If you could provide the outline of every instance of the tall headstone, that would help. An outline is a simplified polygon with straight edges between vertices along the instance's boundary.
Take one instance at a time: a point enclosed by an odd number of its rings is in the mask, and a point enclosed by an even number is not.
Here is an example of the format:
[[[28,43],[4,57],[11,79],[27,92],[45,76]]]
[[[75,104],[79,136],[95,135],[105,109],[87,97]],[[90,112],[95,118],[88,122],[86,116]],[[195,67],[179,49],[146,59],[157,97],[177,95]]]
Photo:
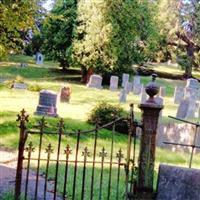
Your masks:
[[[134,75],[133,85],[140,85],[142,83],[140,82],[141,80],[140,76],[136,75],[135,77]]]
[[[143,85],[141,84],[136,84],[138,85],[133,85],[133,93],[136,95],[140,95],[140,94],[142,91]]]
[[[191,118],[195,117],[196,103],[196,102],[188,98],[184,99],[183,99],[180,104],[177,111],[176,117],[181,118]]]
[[[166,96],[166,87],[162,87],[164,86],[160,87],[159,94],[159,96],[164,97]]]
[[[187,83],[185,89],[185,96],[183,97],[188,98],[194,101],[198,100],[199,86],[199,82],[195,79],[191,79],[193,78],[189,79],[188,78]]]
[[[37,52],[36,55],[36,64],[43,64],[44,58],[44,56],[39,52]]]
[[[116,91],[118,88],[118,83],[119,79],[118,76],[111,76],[110,81],[110,90],[112,91]]]
[[[125,87],[127,83],[128,81],[129,83],[129,74],[123,73],[122,78],[122,87]]]
[[[102,77],[99,75],[94,74],[90,76],[90,79],[87,85],[87,87],[92,88],[102,89]]]
[[[190,169],[181,167],[165,165],[160,165],[159,169],[158,182],[157,200],[170,200],[174,199],[179,200],[199,200],[200,198],[200,170],[196,169]]]
[[[41,92],[40,90],[39,105],[38,104],[37,109],[35,113],[37,115],[45,115],[55,117],[59,116],[57,114],[56,102],[57,104],[57,94],[55,92],[48,90],[42,90]]]
[[[127,92],[126,89],[122,89],[119,96],[119,102],[121,103],[125,103],[126,101],[127,96]]]
[[[184,88],[180,86],[176,86],[175,88],[174,95],[174,103],[176,104],[180,104],[181,101],[184,97],[184,93],[185,89]]]
[[[141,103],[142,104],[146,102],[148,96],[147,95],[146,90],[145,92],[145,87],[142,87],[141,98],[140,104]]]
[[[133,90],[132,83],[131,82],[127,82],[125,85],[124,89],[128,92],[127,93],[128,95],[130,91],[131,92]]]

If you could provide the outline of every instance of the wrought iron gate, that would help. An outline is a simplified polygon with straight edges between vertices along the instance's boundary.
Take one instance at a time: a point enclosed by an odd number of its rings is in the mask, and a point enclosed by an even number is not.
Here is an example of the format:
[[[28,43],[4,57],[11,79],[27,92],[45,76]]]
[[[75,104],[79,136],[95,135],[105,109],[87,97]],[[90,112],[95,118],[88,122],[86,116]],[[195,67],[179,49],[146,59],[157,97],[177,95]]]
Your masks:
[[[44,117],[39,120],[37,126],[32,126],[28,121],[28,116],[23,109],[18,117],[20,131],[19,150],[15,190],[15,198],[18,200],[20,196],[26,199],[30,198],[35,200],[38,199],[50,199],[47,195],[50,191],[52,195],[52,199],[70,199],[74,200],[83,199],[92,200],[99,199],[118,199],[128,199],[128,192],[134,193],[136,189],[136,178],[137,168],[135,164],[136,150],[136,127],[140,125],[134,119],[133,106],[131,106],[130,116],[125,119],[121,118],[115,120],[103,126],[99,126],[97,121],[95,129],[84,131],[79,130],[72,132],[68,131],[63,119],[59,120],[57,128],[48,126]],[[120,146],[120,141],[116,141],[116,134],[115,129],[116,125],[124,120],[128,123],[127,146]],[[111,137],[102,139],[100,130],[108,127],[112,127]],[[33,170],[36,176],[33,182],[30,177]],[[91,144],[88,146],[83,146],[87,140]],[[104,142],[110,145],[106,150]],[[42,195],[38,193],[42,189]],[[48,188],[50,184],[51,189]],[[30,187],[32,192],[30,192]]]

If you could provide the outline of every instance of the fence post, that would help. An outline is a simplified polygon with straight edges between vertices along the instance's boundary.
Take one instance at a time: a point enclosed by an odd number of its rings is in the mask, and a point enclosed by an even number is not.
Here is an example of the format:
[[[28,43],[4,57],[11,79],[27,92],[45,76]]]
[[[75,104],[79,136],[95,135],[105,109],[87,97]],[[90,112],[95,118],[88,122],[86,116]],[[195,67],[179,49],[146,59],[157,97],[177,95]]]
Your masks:
[[[18,120],[20,123],[19,127],[20,131],[19,141],[18,150],[18,160],[16,174],[15,191],[15,200],[19,200],[20,199],[21,187],[22,174],[23,166],[24,151],[25,147],[25,143],[27,138],[26,127],[26,122],[28,122],[28,116],[25,111],[24,108],[21,112],[21,114],[18,114],[17,122]]]
[[[147,196],[152,194],[153,190],[154,165],[155,159],[156,140],[157,128],[159,116],[160,111],[162,110],[163,106],[156,103],[154,97],[158,92],[159,88],[155,82],[155,75],[153,75],[153,80],[146,87],[146,91],[149,96],[149,98],[144,104],[140,104],[139,107],[141,109],[142,115],[142,132],[140,144],[140,150],[138,164],[138,192],[145,194],[145,192]]]

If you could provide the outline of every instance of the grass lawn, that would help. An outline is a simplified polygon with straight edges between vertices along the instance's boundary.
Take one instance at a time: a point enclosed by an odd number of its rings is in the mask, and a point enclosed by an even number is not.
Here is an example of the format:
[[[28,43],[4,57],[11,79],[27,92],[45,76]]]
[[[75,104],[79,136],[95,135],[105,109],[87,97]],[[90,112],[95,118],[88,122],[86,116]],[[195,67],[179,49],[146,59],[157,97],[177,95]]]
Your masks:
[[[74,131],[78,129],[83,130],[91,129],[93,127],[86,123],[87,117],[92,108],[100,101],[104,100],[109,103],[117,105],[119,104],[119,91],[115,92],[112,92],[105,88],[101,90],[87,88],[86,86],[75,81],[80,79],[80,74],[62,74],[59,69],[57,63],[45,62],[44,65],[35,65],[33,58],[24,56],[12,56],[9,61],[1,62],[0,65],[0,78],[4,78],[4,77],[12,79],[19,75],[21,76],[28,85],[39,85],[41,88],[53,90],[59,92],[61,87],[67,84],[71,86],[72,90],[71,101],[69,104],[58,102],[58,113],[60,117],[63,117],[66,124],[67,131]],[[17,127],[16,116],[23,107],[30,115],[30,124],[34,124],[40,118],[34,115],[39,97],[39,92],[35,92],[26,90],[9,89],[5,84],[0,83],[0,148],[17,149],[19,132]],[[177,105],[173,105],[173,95],[175,85],[185,85],[185,81],[177,81],[158,78],[159,86],[166,86],[166,97],[164,98],[163,123],[169,122],[168,115],[176,116]],[[158,169],[159,163],[165,163],[183,166],[188,166],[189,155],[185,153],[176,153],[165,149],[157,148],[156,155],[156,170]],[[139,109],[137,106],[140,101],[140,97],[132,94],[129,94],[127,98],[127,103],[120,105],[128,112],[130,103],[134,103],[134,110],[136,118],[140,120],[141,114]],[[111,137],[111,131],[105,130],[101,130],[99,134],[98,145],[98,153],[104,145],[106,149],[110,149]],[[126,153],[127,137],[128,136],[116,133],[115,136],[115,153],[121,148]],[[91,149],[94,140],[92,135],[81,135],[80,152],[86,146]],[[61,145],[62,153],[67,142],[75,149],[76,139],[75,135],[66,135]],[[56,136],[44,136],[44,149],[50,141],[55,148],[57,144],[57,140]],[[179,73],[180,69],[167,66],[156,66],[156,70],[168,70],[173,72],[171,73]],[[200,161],[199,156],[197,153],[194,157],[193,166],[194,167],[200,168]],[[38,144],[38,136],[31,136],[30,141],[31,139],[36,147]],[[48,118],[49,123],[55,127],[58,119]],[[49,177],[53,176],[55,168],[53,162],[50,167]],[[143,84],[147,84],[151,78],[149,77],[142,77],[141,80]],[[19,66],[22,61],[28,63],[28,68],[20,68]],[[82,166],[79,166],[79,177],[78,184],[81,184]],[[69,180],[73,179],[73,166],[70,166],[70,175]],[[63,176],[60,176],[59,184],[60,192],[62,187]],[[59,170],[62,175],[64,172],[64,165],[62,165]],[[98,178],[100,173],[100,168],[97,167],[96,172]],[[108,174],[108,168],[105,168],[105,181]],[[116,187],[116,181],[113,177],[113,187]],[[45,171],[45,162],[42,165],[42,170]],[[91,172],[91,169],[87,169],[88,177]],[[95,191],[98,192],[98,183],[95,187]],[[116,176],[116,167],[113,172]],[[137,143],[137,154],[139,147]],[[120,190],[120,194],[122,194],[122,187]],[[89,191],[85,191],[87,196]],[[106,188],[106,184],[102,187]]]

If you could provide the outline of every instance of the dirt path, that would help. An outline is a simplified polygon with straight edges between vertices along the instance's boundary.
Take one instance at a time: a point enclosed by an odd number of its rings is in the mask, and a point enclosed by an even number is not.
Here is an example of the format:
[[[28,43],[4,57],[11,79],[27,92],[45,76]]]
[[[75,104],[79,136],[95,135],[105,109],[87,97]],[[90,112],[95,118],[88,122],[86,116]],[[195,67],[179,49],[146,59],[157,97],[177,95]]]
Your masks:
[[[17,162],[16,163],[17,158],[16,153],[13,152],[9,152],[0,150],[0,198],[3,193],[11,191],[14,191],[15,181],[16,170]],[[29,198],[32,199],[34,198],[35,186],[36,178],[36,174],[34,171],[30,171],[29,176],[28,190]],[[37,200],[41,200],[44,199],[44,187],[45,181],[44,177],[40,176],[39,176]],[[50,200],[53,199],[53,193],[49,191],[53,191],[54,182],[48,182],[47,184],[47,188],[46,199]],[[25,190],[25,184],[26,170],[23,170],[22,191],[23,193]],[[59,200],[62,198],[58,197],[55,199]]]

